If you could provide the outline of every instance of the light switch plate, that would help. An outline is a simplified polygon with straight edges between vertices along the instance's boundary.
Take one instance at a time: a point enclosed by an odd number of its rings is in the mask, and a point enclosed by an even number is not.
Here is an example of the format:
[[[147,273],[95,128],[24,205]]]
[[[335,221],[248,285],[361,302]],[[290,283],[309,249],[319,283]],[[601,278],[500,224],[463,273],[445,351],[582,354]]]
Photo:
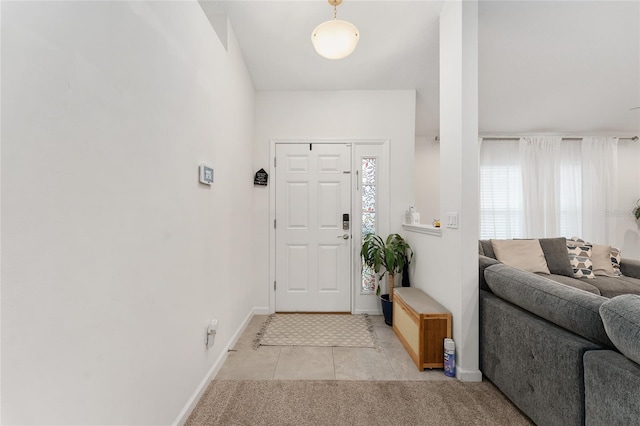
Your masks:
[[[200,174],[200,182],[204,184],[211,185],[214,181],[214,173],[213,168],[209,167],[205,165],[201,165],[199,166]]]
[[[459,217],[457,212],[448,212],[446,215],[446,227],[449,228],[458,228]]]

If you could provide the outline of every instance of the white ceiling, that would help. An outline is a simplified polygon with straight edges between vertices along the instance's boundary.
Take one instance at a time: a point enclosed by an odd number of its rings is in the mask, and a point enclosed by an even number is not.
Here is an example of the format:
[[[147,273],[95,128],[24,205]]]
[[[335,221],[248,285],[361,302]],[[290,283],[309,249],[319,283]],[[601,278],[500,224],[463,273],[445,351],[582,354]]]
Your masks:
[[[618,134],[622,136],[640,133],[640,110],[628,111],[633,107],[640,106],[640,0],[619,2],[607,1],[594,1],[482,2],[479,11],[479,118],[481,133],[503,132],[524,133]]]
[[[628,111],[631,107],[640,106],[640,1],[483,1],[479,5],[479,116],[481,133],[640,133],[640,110]],[[416,135],[436,135],[439,127],[438,16],[444,1],[421,0],[413,1],[379,1],[345,0],[338,8],[338,18],[350,21],[358,27],[361,37],[355,52],[345,59],[334,61],[325,59],[316,54],[310,40],[311,32],[319,23],[332,18],[333,9],[325,0],[253,1],[199,0],[210,21],[218,13],[227,14],[257,90],[383,90],[416,89]]]

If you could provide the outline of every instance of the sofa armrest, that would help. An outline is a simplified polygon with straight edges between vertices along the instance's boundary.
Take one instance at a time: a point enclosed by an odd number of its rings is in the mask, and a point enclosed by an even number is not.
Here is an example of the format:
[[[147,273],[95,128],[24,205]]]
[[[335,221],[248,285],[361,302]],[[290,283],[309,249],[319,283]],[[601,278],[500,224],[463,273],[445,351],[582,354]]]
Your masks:
[[[623,275],[626,276],[640,279],[640,260],[629,259],[623,258],[620,264],[620,269]]]

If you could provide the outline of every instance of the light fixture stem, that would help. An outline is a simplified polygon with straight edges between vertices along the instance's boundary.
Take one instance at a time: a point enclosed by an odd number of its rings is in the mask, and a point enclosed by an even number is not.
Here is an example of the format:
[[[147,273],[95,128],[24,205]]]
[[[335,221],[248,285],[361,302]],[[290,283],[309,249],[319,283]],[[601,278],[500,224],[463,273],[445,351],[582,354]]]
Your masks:
[[[337,18],[337,6],[335,2],[334,4],[334,20],[338,19]]]

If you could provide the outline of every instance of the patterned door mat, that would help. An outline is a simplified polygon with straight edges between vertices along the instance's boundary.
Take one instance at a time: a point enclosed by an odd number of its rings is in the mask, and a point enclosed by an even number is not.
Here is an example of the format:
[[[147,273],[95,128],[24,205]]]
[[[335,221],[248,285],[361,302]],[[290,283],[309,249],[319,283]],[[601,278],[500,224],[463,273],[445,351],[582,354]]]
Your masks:
[[[307,346],[379,348],[370,318],[366,315],[308,314],[271,314],[263,325],[254,342],[254,347],[263,346]]]

